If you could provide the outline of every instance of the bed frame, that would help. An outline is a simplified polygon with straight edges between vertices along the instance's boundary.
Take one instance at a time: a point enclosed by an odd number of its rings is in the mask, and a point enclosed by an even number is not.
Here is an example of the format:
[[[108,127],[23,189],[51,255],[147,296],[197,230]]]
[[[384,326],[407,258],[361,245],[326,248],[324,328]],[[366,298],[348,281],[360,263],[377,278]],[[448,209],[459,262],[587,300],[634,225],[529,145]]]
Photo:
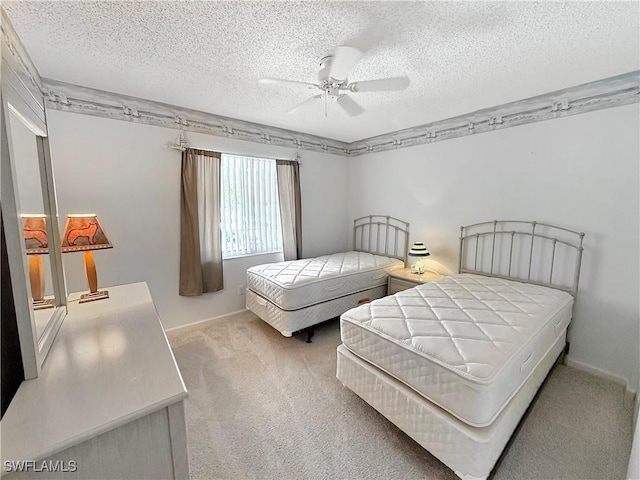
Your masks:
[[[353,250],[400,259],[407,263],[407,257],[409,249],[409,223],[389,216],[374,215],[370,215],[354,219],[353,236]]]
[[[286,336],[292,336],[302,333],[307,333],[307,343],[311,343],[311,339],[314,333],[314,327],[321,323],[335,318],[356,305],[364,292],[357,292],[346,295],[340,291],[336,290],[335,298],[294,311],[283,311],[261,296],[252,292],[248,292],[246,303],[248,309],[254,312],[261,318]],[[368,215],[354,220],[352,250],[394,258],[407,262],[407,256],[409,249],[409,223],[390,216],[378,215]],[[388,288],[384,285],[367,290],[366,302],[386,295]],[[303,326],[293,331],[284,332],[281,328],[283,324],[299,323],[294,318],[304,317]]]
[[[523,421],[533,405],[541,386],[558,360],[568,349],[565,335],[561,335],[517,393],[493,423],[486,427],[478,428],[467,425],[448,414],[398,380],[353,354],[343,345],[339,346],[337,376],[339,380],[452,470],[462,479],[484,479],[493,475]],[[574,295],[574,306],[578,288],[583,249],[584,233],[540,222],[506,221],[495,220],[461,227],[459,272],[496,277],[559,289]]]
[[[494,221],[460,227],[460,254],[459,273],[471,273],[525,282],[558,289],[565,291],[577,297],[582,258],[584,233],[544,223],[506,220]],[[574,268],[570,283],[563,279],[554,279],[554,269],[557,259],[556,254],[561,247],[567,247],[574,256]],[[522,264],[514,264],[513,259],[514,250],[528,254],[528,261],[526,265],[526,277],[522,270],[515,269],[522,268]],[[479,265],[479,253],[485,252],[490,245],[489,269],[481,260]],[[503,254],[508,242],[508,261],[504,264],[499,263],[496,253]],[[543,268],[533,269],[534,252],[538,254],[538,265]],[[468,254],[469,248],[473,246],[473,267],[470,266],[472,260]]]

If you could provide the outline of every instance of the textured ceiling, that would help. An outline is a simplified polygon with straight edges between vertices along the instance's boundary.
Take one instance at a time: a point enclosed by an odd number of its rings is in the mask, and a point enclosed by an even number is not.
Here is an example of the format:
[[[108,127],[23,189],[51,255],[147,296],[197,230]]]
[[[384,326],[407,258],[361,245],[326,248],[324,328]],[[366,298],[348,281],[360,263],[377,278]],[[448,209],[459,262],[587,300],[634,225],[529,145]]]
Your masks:
[[[43,77],[162,102],[349,142],[640,69],[640,2],[319,2],[221,2],[179,1],[113,2],[3,1],[3,6]],[[259,85],[257,79],[270,76],[315,83],[319,60],[340,44],[367,46],[366,54],[350,73],[350,81],[408,75],[412,83],[405,91],[352,94],[367,111],[358,117],[350,117],[329,102],[327,118],[322,104],[297,114],[285,113],[314,93],[302,88]]]

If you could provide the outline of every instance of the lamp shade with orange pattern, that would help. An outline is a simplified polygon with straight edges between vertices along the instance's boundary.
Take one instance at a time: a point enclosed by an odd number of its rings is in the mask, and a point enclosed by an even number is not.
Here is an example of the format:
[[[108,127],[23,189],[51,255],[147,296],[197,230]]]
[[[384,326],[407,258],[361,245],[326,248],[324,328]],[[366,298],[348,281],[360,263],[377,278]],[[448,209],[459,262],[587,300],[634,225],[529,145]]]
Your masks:
[[[49,253],[48,244],[48,239],[46,225],[46,216],[42,214],[25,214],[21,216],[22,220],[23,232],[26,253],[29,257],[29,277],[34,310],[46,309],[54,307],[54,303],[53,299],[44,299],[45,283],[44,267],[41,255]]]
[[[80,299],[80,303],[107,298],[109,297],[108,291],[98,291],[97,284],[97,274],[93,257],[92,252],[94,250],[113,248],[104,231],[100,222],[95,214],[72,214],[67,217],[62,240],[62,253],[79,252],[84,252],[84,257],[85,267],[90,293],[82,295]]]

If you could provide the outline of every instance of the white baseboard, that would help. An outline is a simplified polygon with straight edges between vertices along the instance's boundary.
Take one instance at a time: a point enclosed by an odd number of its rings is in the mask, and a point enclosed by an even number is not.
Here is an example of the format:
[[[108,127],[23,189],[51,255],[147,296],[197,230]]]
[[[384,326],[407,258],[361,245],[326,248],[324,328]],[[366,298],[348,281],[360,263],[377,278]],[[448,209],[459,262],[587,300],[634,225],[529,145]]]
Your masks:
[[[224,314],[216,317],[212,317],[207,319],[201,320],[183,325],[178,326],[165,329],[167,333],[171,332],[175,332],[183,329],[187,329],[196,327],[201,326],[206,323],[220,320],[230,316],[246,312],[249,311],[246,309],[239,310]]]
[[[614,374],[575,360],[570,357],[566,357],[566,365],[586,372],[596,376],[613,382],[619,384],[625,388],[627,400],[633,401],[636,397],[637,392],[633,386],[629,385],[629,382],[624,378]]]

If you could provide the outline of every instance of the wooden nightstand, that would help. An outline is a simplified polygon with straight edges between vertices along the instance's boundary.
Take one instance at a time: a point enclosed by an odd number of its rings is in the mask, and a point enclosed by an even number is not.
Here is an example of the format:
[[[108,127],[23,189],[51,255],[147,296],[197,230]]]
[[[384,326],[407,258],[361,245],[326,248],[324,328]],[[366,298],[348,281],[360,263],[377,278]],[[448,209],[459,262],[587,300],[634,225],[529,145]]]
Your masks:
[[[411,273],[410,267],[393,271],[388,274],[388,296],[396,293],[416,286],[421,284],[430,282],[438,279],[444,277],[444,275],[429,271],[422,274]]]

